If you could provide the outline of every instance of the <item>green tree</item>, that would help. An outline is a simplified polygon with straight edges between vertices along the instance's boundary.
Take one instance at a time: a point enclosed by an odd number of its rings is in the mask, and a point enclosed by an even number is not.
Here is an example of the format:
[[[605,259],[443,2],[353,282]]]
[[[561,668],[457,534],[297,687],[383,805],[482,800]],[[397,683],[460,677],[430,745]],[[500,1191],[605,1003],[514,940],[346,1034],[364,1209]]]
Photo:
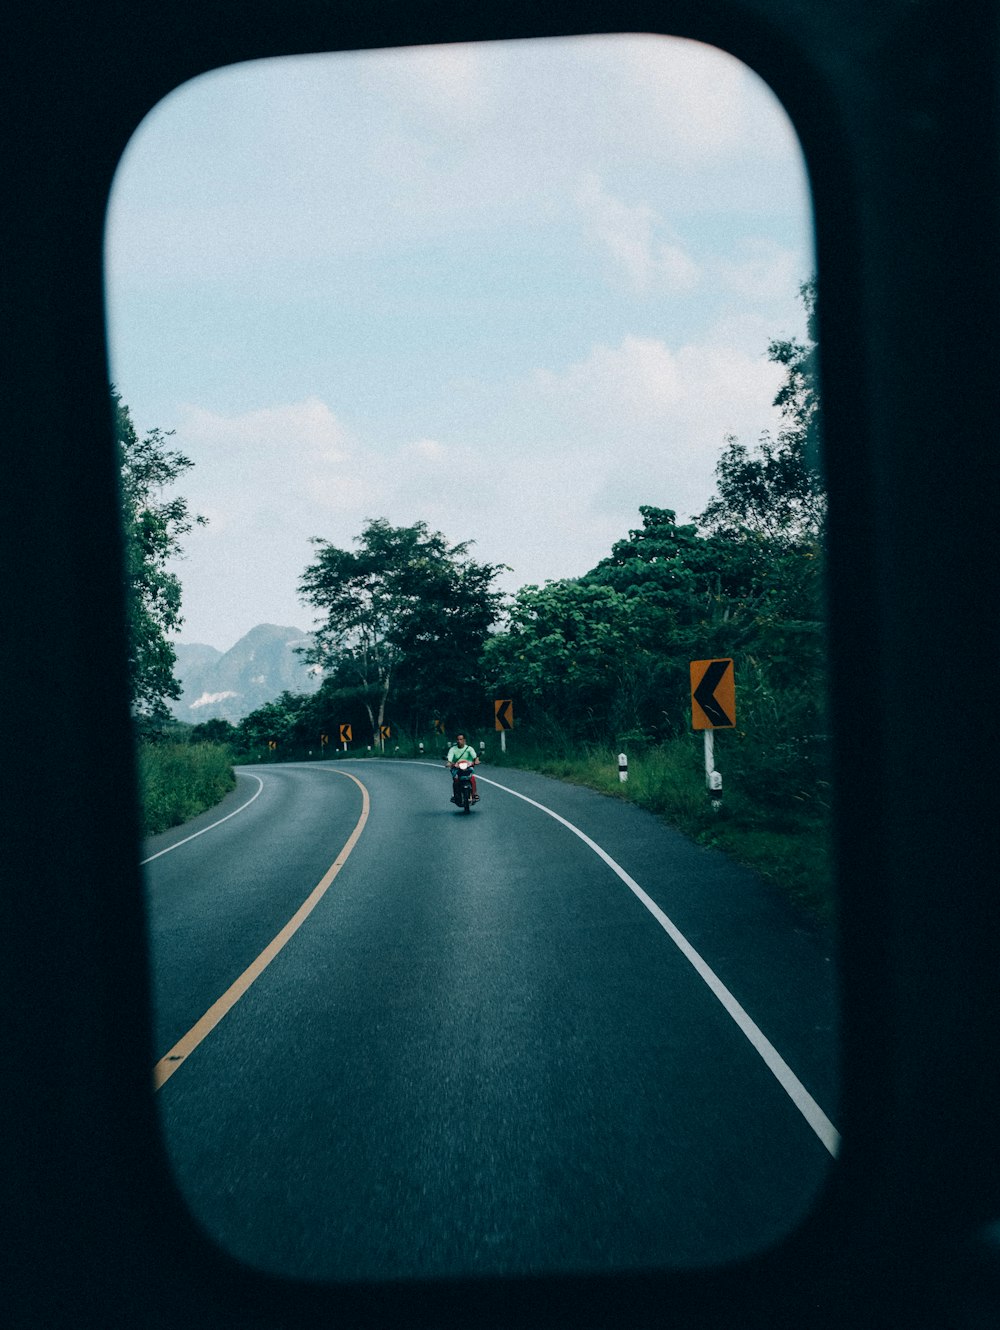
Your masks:
[[[178,699],[181,689],[173,673],[176,657],[166,635],[182,625],[180,578],[168,567],[182,552],[181,538],[205,518],[191,515],[185,498],[177,496],[165,497],[165,493],[193,464],[184,454],[167,446],[172,433],[153,429],[140,438],[120,394],[112,387],[113,418],[120,465],[122,516],[125,536],[131,702],[133,714],[141,730],[153,731],[170,717],[164,699]]]
[[[519,589],[510,607],[505,631],[491,636],[484,648],[484,671],[496,696],[516,696],[520,715],[550,744],[560,738],[600,740],[611,731],[631,728],[635,719],[629,701],[644,654],[643,642],[627,598],[615,589],[580,579],[567,579]]]
[[[299,739],[310,698],[304,694],[294,694],[286,690],[275,699],[261,706],[243,718],[235,728],[236,745],[245,752],[258,752],[263,754],[271,741],[277,742],[279,754],[294,746]]]
[[[768,359],[785,368],[785,379],[774,400],[783,420],[776,437],[764,432],[752,450],[730,435],[716,469],[717,492],[697,521],[708,531],[728,535],[750,534],[788,542],[819,541],[824,531],[826,501],[820,464],[821,412],[819,391],[816,310],[816,281],[814,277],[799,288],[807,316],[807,341],[773,340],[768,347]]]
[[[645,605],[647,630],[680,654],[707,649],[731,654],[759,638],[763,623],[818,618],[818,558],[814,541],[777,539],[755,531],[700,533],[695,525],[677,525],[673,511],[644,505],[640,510],[644,526],[613,546],[612,552],[586,578],[610,585]]]
[[[375,742],[391,702],[428,715],[433,708],[453,706],[456,695],[467,696],[473,688],[482,644],[500,612],[503,596],[493,585],[504,565],[475,562],[469,555],[470,541],[449,546],[442,533],[431,532],[423,521],[407,527],[392,527],[385,518],[367,522],[352,551],[340,549],[323,539],[313,539],[318,558],[306,568],[298,588],[303,601],[322,616],[306,659],[321,666],[333,687],[328,696],[352,697],[364,707]]]
[[[586,581],[614,588],[625,598],[641,647],[641,683],[633,686],[635,726],[663,738],[686,726],[689,660],[710,654],[733,655],[754,633],[757,619],[772,590],[772,564],[757,544],[702,534],[693,524],[678,524],[674,511],[646,505],[641,507],[642,526],[614,545],[611,554],[586,575]]]
[[[705,655],[734,655],[759,641],[762,622],[781,604],[782,580],[778,577],[777,552],[764,541],[703,535],[694,525],[679,525],[672,510],[646,505],[640,509],[643,524],[614,545],[611,554],[583,577],[521,589],[513,599],[506,630],[489,639],[483,664],[499,695],[518,695],[524,716],[551,737],[603,740],[627,733],[658,741],[688,728],[688,661]]]
[[[220,718],[212,718],[206,721],[196,724],[191,730],[189,737],[190,743],[212,743],[222,745],[228,745],[233,743],[237,735],[236,727],[226,719]]]
[[[586,575],[588,580],[614,587],[630,598],[641,600],[645,604],[647,627],[662,641],[689,637],[692,629],[698,634],[708,624],[733,624],[752,610],[758,601],[763,570],[727,539],[705,536],[692,524],[678,525],[674,511],[643,504],[639,509],[643,527],[630,531],[627,538],[614,544],[611,554]]]

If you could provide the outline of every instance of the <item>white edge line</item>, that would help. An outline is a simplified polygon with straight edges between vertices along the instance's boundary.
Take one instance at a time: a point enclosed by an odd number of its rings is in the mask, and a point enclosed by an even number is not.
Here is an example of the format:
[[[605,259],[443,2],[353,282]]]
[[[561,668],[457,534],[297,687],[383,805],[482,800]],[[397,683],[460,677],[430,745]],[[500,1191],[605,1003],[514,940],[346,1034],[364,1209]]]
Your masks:
[[[548,807],[508,787],[477,773],[477,779],[506,792],[547,814],[579,838],[612,869],[658,922],[744,1034],[832,1157],[837,1156],[841,1140],[840,1134],[822,1109],[760,1029],[715,973],[669,918],[644,890],[606,851],[576,826]],[[439,764],[420,759],[414,764],[437,768]]]
[[[192,834],[141,861],[139,866],[143,866],[217,827],[243,811],[258,798],[263,789],[263,782],[261,778],[251,773],[245,773],[258,782],[258,788],[254,795],[245,803],[229,814],[199,831]]]
[[[760,1056],[830,1154],[836,1158],[840,1144],[840,1134],[830,1120],[756,1024],[718,977],[670,919],[629,874],[601,847],[572,823],[544,805],[504,785],[477,774],[477,778],[522,800],[544,812],[576,835],[610,867],[654,917],[726,1010]]]

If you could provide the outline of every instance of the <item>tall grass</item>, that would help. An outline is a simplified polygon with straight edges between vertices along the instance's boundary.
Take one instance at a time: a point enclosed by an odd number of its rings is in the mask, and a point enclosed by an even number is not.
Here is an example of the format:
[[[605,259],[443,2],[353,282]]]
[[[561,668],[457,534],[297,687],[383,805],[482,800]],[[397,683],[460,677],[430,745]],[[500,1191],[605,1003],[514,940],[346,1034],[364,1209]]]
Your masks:
[[[236,783],[230,751],[223,746],[206,743],[195,744],[163,742],[145,742],[140,745],[138,759],[143,834],[154,834],[180,824],[217,803]]]

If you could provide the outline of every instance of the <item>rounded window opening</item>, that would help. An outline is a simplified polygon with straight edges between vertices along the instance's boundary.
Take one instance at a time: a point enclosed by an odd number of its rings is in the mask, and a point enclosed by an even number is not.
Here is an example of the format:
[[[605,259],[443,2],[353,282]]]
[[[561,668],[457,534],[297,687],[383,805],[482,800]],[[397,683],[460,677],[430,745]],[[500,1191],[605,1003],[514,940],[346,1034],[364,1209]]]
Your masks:
[[[175,90],[138,128],[115,177],[107,230],[108,334],[121,446],[132,605],[135,710],[149,835],[144,851],[154,998],[155,1086],[168,1150],[193,1214],[220,1245],[262,1269],[309,1279],[381,1279],[697,1267],[733,1260],[780,1242],[813,1207],[836,1151],[837,1067],[823,625],[824,502],[813,309],[816,296],[808,190],[798,141],[773,93],[733,57],[689,41],[620,35],[289,58],[223,69]]]

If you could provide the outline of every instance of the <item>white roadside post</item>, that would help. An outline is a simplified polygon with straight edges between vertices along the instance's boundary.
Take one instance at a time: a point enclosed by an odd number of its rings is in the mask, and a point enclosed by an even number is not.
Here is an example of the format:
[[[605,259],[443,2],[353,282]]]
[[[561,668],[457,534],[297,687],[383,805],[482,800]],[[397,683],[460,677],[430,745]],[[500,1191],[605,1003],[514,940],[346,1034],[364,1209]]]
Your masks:
[[[704,733],[704,752],[706,779],[706,784],[713,809],[717,811],[721,807],[722,799],[722,778],[720,773],[714,769],[714,730],[706,729]]]
[[[628,781],[628,756],[624,753],[618,754],[618,764],[619,780],[623,783]]]

